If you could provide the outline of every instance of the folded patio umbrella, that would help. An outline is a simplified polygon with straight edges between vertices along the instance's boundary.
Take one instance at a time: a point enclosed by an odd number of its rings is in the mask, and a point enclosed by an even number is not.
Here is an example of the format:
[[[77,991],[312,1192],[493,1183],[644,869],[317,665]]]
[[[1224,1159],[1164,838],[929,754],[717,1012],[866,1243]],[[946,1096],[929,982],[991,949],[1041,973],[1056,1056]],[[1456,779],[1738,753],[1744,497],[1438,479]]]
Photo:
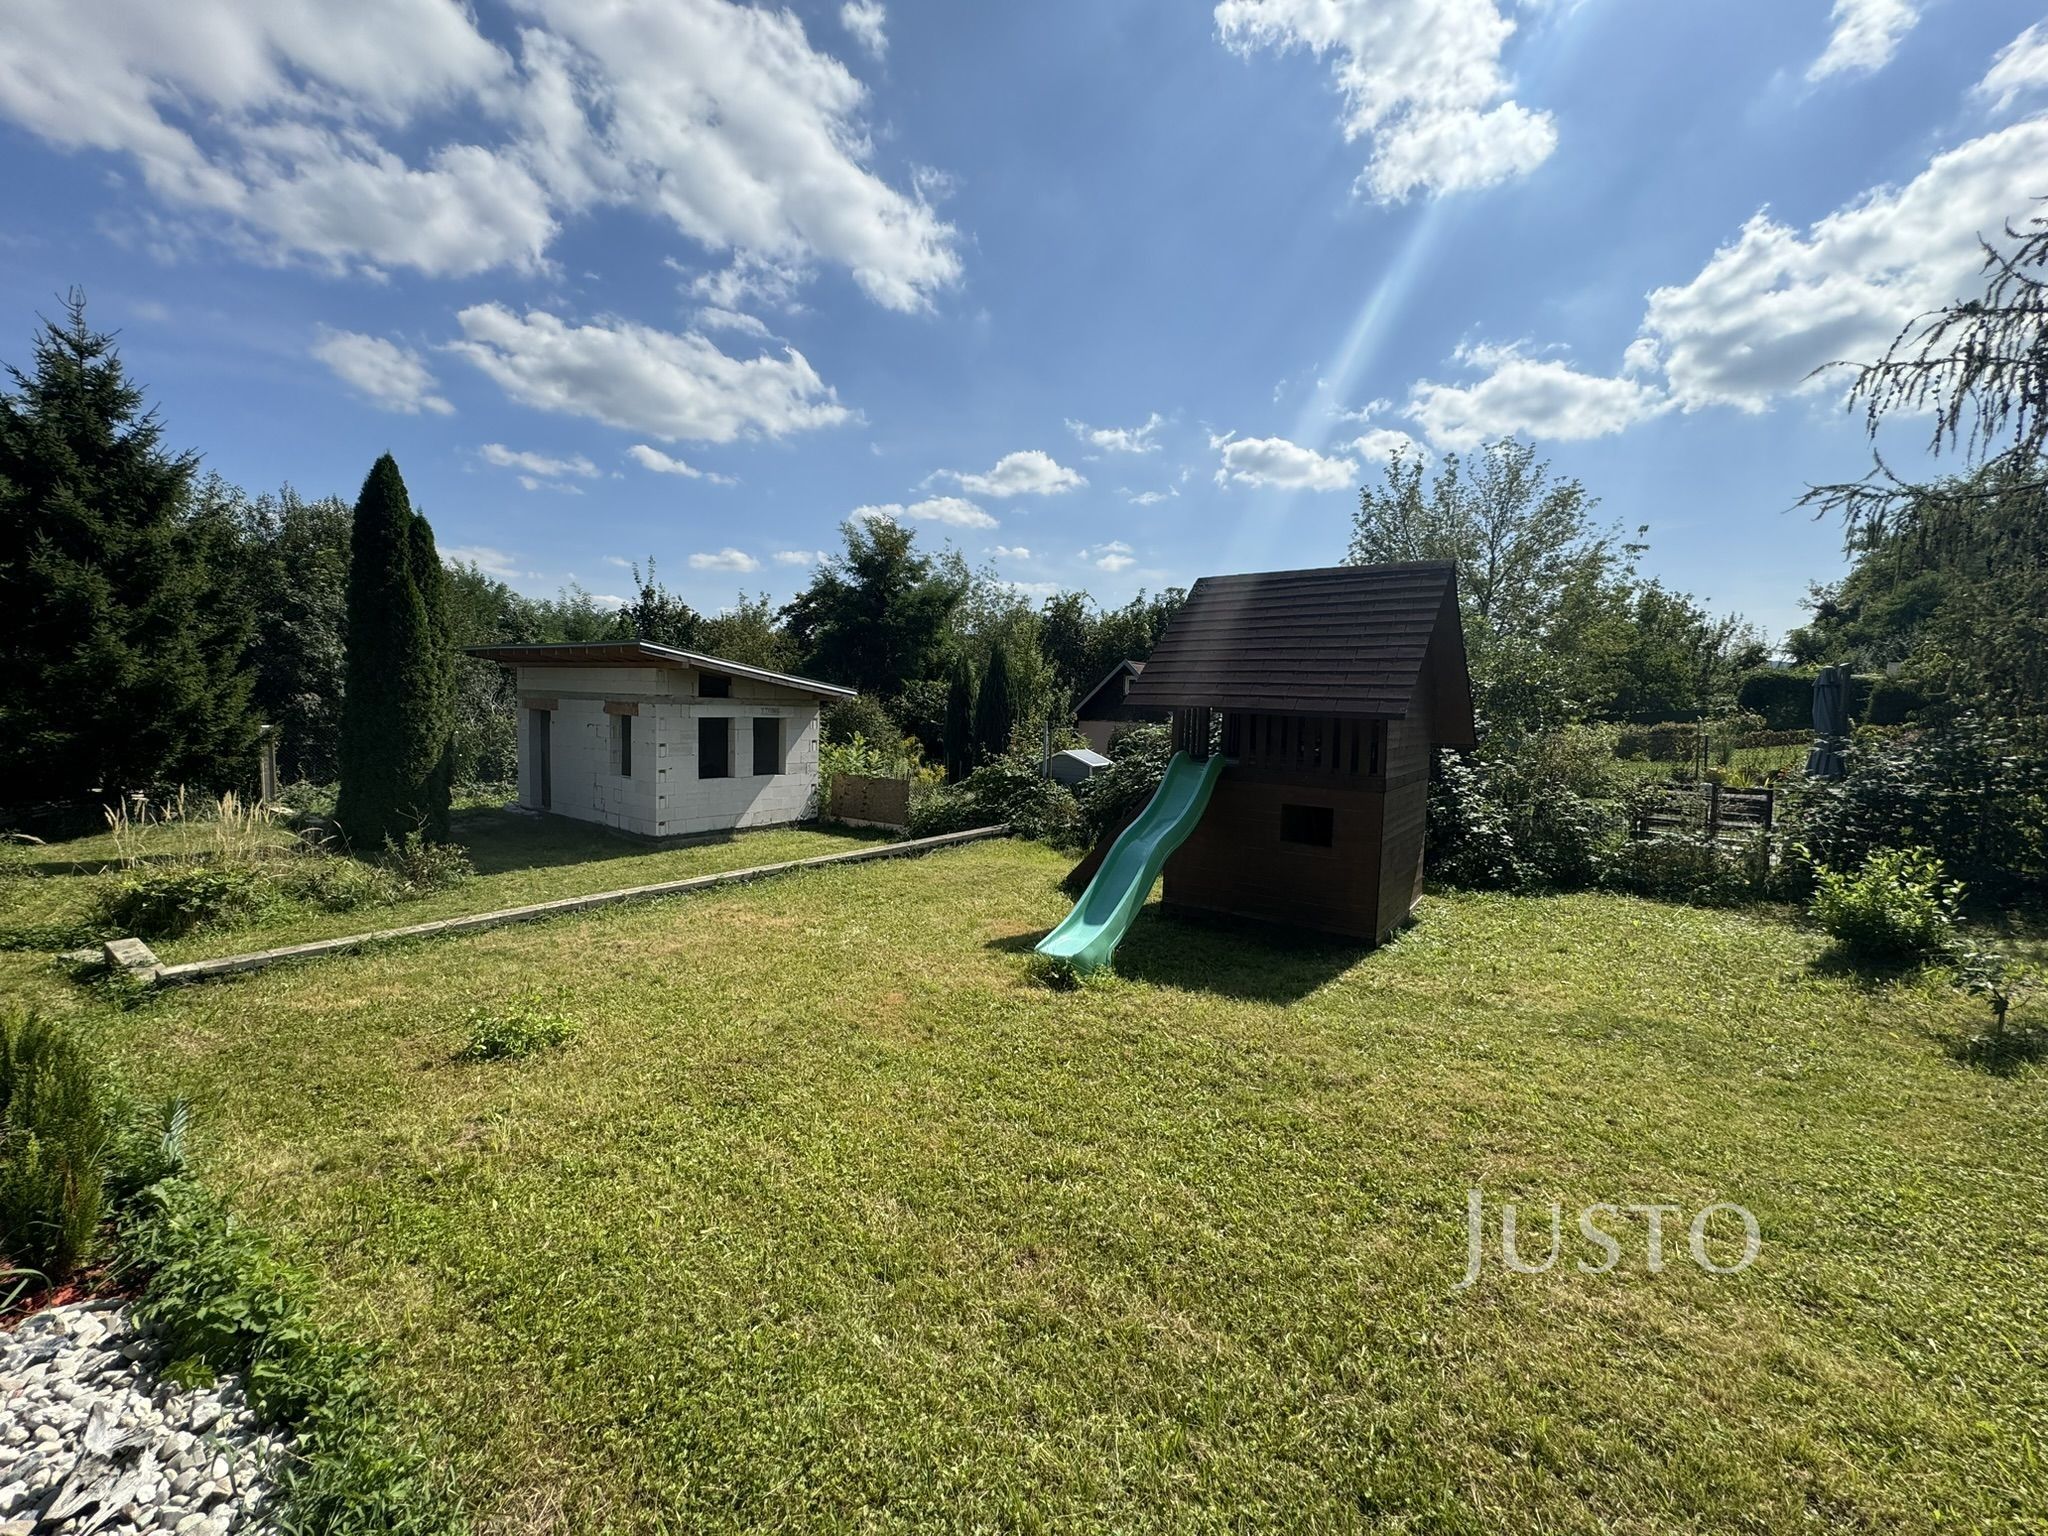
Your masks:
[[[1846,776],[1845,742],[1848,731],[1847,703],[1848,673],[1844,666],[1822,667],[1815,679],[1813,690],[1813,721],[1816,739],[1807,759],[1806,772],[1811,778],[1838,779]]]

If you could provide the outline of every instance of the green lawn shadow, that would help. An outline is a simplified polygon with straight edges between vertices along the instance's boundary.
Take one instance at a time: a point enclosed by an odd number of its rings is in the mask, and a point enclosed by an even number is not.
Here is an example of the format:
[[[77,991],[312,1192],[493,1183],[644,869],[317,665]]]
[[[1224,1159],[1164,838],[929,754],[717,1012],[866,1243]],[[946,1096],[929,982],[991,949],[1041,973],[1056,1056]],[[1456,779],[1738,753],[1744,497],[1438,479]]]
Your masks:
[[[1311,995],[1371,955],[1373,948],[1350,940],[1279,925],[1183,909],[1168,909],[1155,902],[1141,912],[1116,950],[1112,966],[1117,976],[1132,982],[1284,1006]],[[1043,931],[990,940],[989,949],[1021,955],[1032,953]]]

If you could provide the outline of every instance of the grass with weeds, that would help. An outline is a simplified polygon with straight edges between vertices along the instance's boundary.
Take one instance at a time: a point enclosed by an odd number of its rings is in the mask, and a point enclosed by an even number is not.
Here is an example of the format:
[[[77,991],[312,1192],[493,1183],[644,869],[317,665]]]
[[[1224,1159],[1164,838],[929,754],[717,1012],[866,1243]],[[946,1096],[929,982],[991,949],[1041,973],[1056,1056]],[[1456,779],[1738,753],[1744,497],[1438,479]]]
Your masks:
[[[481,1062],[525,1058],[569,1042],[580,1032],[581,1024],[571,1016],[551,1010],[537,1000],[523,999],[498,1009],[476,1008],[468,1015],[468,1038],[454,1059],[465,1062]]]
[[[1945,1047],[1981,1028],[1982,1006],[1933,976],[1878,982],[1816,966],[1822,939],[1777,920],[1600,895],[1430,897],[1417,926],[1377,952],[1144,914],[1108,982],[1055,993],[1025,974],[1030,945],[1065,912],[1058,855],[1003,842],[337,959],[173,994],[102,1022],[137,1076],[192,1096],[207,1125],[199,1169],[319,1282],[310,1304],[323,1329],[377,1348],[379,1391],[417,1426],[440,1425],[453,1474],[487,1531],[1067,1529],[1617,1532],[2016,1530],[2048,1505],[2047,1067],[1976,1071]],[[1761,1223],[1762,1257],[1740,1275],[1710,1276],[1681,1255],[1649,1274],[1638,1220],[1613,1273],[1463,1274],[1469,1189],[1498,1206],[1742,1203]],[[533,994],[573,999],[585,1026],[570,1070],[446,1071],[465,1027],[452,998],[497,1011]]]
[[[666,846],[633,840],[584,823],[476,808],[453,817],[454,851],[399,847],[399,867],[304,851],[281,826],[244,817],[230,838],[237,872],[256,866],[268,873],[257,901],[216,900],[219,876],[211,863],[224,836],[211,821],[152,822],[146,830],[8,850],[0,883],[0,981],[8,974],[7,955],[49,953],[122,932],[117,915],[138,885],[158,904],[203,906],[206,920],[151,945],[168,962],[306,941],[842,850],[887,836],[844,829],[776,828]],[[408,882],[406,869],[437,886],[424,892]],[[460,874],[455,858],[464,858],[474,873]]]

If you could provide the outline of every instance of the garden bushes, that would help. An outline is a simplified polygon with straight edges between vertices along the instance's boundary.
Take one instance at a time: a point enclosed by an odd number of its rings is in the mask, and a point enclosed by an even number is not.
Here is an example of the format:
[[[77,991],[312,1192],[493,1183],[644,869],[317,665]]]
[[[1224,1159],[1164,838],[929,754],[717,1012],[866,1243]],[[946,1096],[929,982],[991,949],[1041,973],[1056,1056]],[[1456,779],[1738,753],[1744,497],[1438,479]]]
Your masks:
[[[149,939],[178,938],[207,927],[221,926],[259,910],[273,895],[254,867],[248,863],[204,862],[181,867],[132,869],[99,897],[97,916],[100,924],[112,932]]]
[[[1170,728],[1158,725],[1138,725],[1117,732],[1108,746],[1112,765],[1083,781],[1076,792],[1081,820],[1081,839],[1091,845],[1110,835],[1134,818],[1157,790],[1173,752]]]
[[[1073,792],[1043,775],[1037,758],[1012,753],[998,756],[978,767],[957,785],[933,786],[912,799],[910,830],[914,836],[931,836],[983,826],[1008,824],[1018,835],[1073,847],[1081,839],[1082,815]]]
[[[1818,871],[1812,906],[1813,917],[1851,960],[1865,964],[1903,964],[1932,959],[1947,953],[1954,945],[1956,912],[1963,889],[1945,878],[1941,862],[1922,848],[1873,851],[1855,872]]]
[[[2048,756],[2020,745],[2001,727],[1966,716],[1941,727],[1883,738],[1859,732],[1848,747],[1848,775],[1842,780],[1810,787],[1801,834],[1817,864],[1838,871],[1855,870],[1872,852],[1906,846],[1924,847],[1974,893],[1999,902],[2037,900],[2048,894]]]

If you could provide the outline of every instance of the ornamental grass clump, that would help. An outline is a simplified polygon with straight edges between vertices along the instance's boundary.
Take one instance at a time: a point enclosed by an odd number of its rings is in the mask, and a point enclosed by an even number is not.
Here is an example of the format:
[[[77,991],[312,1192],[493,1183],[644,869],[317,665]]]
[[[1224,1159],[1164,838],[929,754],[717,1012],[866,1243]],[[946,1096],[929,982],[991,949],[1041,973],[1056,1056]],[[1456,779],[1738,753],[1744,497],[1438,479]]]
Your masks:
[[[0,1015],[0,1251],[12,1262],[57,1280],[91,1257],[107,1203],[108,1164],[113,1148],[116,1117],[100,1080],[74,1036],[61,1025],[29,1011]]]

